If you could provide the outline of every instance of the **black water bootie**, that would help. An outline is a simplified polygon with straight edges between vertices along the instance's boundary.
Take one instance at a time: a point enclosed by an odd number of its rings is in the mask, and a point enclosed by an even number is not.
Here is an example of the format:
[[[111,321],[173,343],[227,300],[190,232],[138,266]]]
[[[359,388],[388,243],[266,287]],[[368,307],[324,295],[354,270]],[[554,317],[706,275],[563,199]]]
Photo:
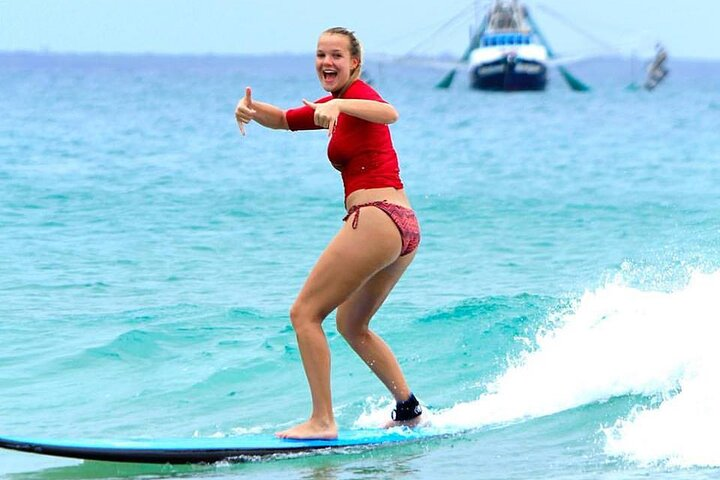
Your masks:
[[[398,422],[404,422],[412,420],[418,417],[422,414],[422,407],[412,392],[410,396],[407,400],[396,403],[396,407],[391,414],[391,419]]]

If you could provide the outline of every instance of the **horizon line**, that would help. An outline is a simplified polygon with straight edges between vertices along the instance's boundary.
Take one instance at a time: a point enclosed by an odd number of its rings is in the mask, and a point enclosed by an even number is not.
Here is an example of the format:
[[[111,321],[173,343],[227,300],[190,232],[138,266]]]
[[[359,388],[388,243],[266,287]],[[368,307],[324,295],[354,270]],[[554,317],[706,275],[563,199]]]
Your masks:
[[[283,51],[252,53],[226,52],[158,52],[148,51],[144,52],[122,51],[82,51],[42,49],[26,49],[8,50],[0,49],[0,55],[74,56],[99,57],[103,56],[108,57],[114,56],[121,57],[169,57],[173,58],[188,57],[200,58],[205,57],[229,58],[248,57],[271,57],[284,56],[299,57],[314,56],[314,51],[303,52]],[[458,56],[448,52],[431,55],[415,55],[365,52],[370,60],[376,57],[394,59],[410,59],[415,58],[442,59],[454,58]],[[594,55],[579,61],[589,61],[595,59],[631,59],[634,55],[618,53],[609,53],[605,54]],[[682,56],[673,56],[672,61],[679,61],[720,62],[720,57]],[[637,57],[643,58],[646,56],[638,55]]]

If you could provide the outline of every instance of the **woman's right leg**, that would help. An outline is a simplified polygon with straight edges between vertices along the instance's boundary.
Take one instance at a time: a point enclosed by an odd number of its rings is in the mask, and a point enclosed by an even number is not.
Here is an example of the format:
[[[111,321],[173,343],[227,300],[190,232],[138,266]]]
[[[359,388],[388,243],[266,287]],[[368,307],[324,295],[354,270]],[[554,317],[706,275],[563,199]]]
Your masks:
[[[291,310],[291,319],[297,338],[303,364],[311,392],[313,407],[310,419],[306,422],[276,434],[284,438],[334,438],[337,434],[332,408],[330,381],[330,353],[322,327],[324,318],[347,299],[372,276],[394,262],[398,258],[400,249],[399,235],[395,226],[386,214],[376,209],[368,209],[368,214],[363,214],[363,222],[355,229],[347,222],[321,255],[306,281]]]

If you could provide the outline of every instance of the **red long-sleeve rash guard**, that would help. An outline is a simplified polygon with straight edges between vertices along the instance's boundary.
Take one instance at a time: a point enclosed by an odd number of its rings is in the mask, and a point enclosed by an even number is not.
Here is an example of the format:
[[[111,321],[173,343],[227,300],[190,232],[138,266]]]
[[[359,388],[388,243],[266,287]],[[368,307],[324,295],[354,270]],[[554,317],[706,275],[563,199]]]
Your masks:
[[[333,166],[341,172],[346,199],[352,192],[361,189],[391,187],[402,190],[403,186],[400,178],[397,154],[393,146],[388,125],[375,123],[341,113],[338,118],[333,134],[328,145],[328,157]],[[289,128],[294,131],[320,129],[314,122],[314,111],[309,105],[287,110],[286,117]],[[386,103],[375,90],[359,79],[353,82],[339,98],[372,100]],[[332,94],[315,101],[318,103],[325,103],[335,98]]]

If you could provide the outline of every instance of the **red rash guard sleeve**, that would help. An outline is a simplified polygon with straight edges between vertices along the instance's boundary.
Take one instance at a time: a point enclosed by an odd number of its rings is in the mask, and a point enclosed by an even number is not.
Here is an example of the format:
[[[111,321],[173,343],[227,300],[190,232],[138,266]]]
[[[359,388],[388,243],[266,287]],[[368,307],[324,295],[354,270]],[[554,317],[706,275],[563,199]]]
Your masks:
[[[314,111],[311,107],[304,105],[300,107],[289,109],[285,113],[285,114],[289,129],[292,131],[321,129],[323,127],[317,126],[314,122]],[[332,96],[327,96],[315,101],[314,103],[323,103],[327,102],[333,98]]]

